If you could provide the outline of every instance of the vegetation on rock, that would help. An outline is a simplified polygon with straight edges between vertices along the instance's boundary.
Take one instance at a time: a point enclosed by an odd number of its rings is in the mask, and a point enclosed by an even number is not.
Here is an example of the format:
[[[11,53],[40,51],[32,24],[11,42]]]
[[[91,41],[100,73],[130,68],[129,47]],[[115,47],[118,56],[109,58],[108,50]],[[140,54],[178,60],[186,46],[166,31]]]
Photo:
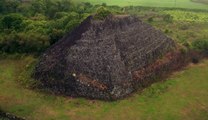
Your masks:
[[[102,6],[98,8],[95,15],[94,14],[94,19],[103,20],[108,16],[112,14],[109,10]]]

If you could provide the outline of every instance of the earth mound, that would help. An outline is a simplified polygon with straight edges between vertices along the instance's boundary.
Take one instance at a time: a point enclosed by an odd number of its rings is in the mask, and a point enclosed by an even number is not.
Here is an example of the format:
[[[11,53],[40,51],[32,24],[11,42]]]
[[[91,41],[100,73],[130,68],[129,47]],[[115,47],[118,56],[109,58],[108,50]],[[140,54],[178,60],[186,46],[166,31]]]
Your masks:
[[[132,75],[134,71],[136,71],[152,63],[171,50],[175,48],[175,45],[173,41],[158,30],[143,22],[136,17],[132,16],[123,15],[121,16],[110,16],[103,20],[95,20],[92,15],[82,22],[81,25],[72,32],[67,35],[51,47],[41,56],[40,60],[35,69],[34,76],[36,80],[40,81],[43,87],[52,90],[53,92],[73,96],[78,96],[98,99],[113,100],[121,98],[133,92],[139,85],[135,83]]]

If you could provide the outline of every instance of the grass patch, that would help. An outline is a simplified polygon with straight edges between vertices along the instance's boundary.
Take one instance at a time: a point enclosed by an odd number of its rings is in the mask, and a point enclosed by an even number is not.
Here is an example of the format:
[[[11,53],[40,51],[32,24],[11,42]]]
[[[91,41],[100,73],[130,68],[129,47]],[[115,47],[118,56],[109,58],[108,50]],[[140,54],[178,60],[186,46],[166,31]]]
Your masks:
[[[207,22],[208,20],[208,14],[205,12],[192,12],[188,11],[174,10],[168,10],[170,11],[165,11],[166,14],[170,14],[172,17],[173,15],[173,17],[175,21],[190,22]]]

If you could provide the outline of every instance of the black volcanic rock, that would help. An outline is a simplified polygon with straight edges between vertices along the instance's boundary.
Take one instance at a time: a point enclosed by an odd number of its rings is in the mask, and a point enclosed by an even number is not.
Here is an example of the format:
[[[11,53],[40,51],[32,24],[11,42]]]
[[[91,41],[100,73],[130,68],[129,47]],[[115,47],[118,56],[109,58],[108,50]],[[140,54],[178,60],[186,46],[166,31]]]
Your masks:
[[[81,25],[72,32],[67,35],[55,44],[44,53],[36,67],[34,74],[35,79],[41,82],[43,86],[57,93],[74,96],[79,96],[99,99],[114,100],[125,96],[134,91],[137,85],[133,84],[132,72],[137,70],[151,63],[175,47],[174,42],[159,31],[141,21],[137,18],[132,16],[110,16],[104,20],[94,20],[92,16],[91,16],[81,23]]]

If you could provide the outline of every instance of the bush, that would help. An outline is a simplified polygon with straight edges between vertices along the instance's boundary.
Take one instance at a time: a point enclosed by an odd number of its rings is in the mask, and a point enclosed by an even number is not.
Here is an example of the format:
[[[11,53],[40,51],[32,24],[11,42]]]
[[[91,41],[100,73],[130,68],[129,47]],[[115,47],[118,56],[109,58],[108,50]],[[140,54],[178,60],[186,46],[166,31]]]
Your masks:
[[[19,33],[13,32],[10,34],[2,36],[0,43],[0,50],[1,52],[10,53],[39,53],[44,51],[49,45],[49,38],[47,36],[39,34],[40,33]]]
[[[149,17],[147,21],[149,22],[153,22],[154,18],[152,17],[150,17],[150,19]]]
[[[103,20],[108,16],[112,14],[109,10],[102,6],[98,8],[96,13],[94,17],[94,18],[99,20]]]
[[[52,29],[51,33],[49,34],[50,38],[50,45],[54,44],[55,43],[60,39],[63,37],[64,33],[64,31],[59,29]]]
[[[64,16],[68,16],[70,14],[66,12],[56,12],[55,17],[54,15],[54,19],[60,19],[64,17]]]
[[[102,3],[102,5],[100,6],[107,7],[107,4],[106,3]]]
[[[184,24],[179,27],[181,30],[185,30],[189,29],[189,25],[185,24]]]
[[[179,50],[183,55],[188,53],[188,49],[184,47],[181,47]]]
[[[192,63],[196,64],[199,63],[199,58],[195,56],[193,57],[192,58]]]
[[[173,17],[169,14],[167,14],[163,16],[163,20],[166,22],[171,23],[173,21]]]
[[[197,40],[193,42],[192,45],[193,49],[201,51],[208,53],[208,40]]]
[[[184,41],[186,42],[182,43],[183,46],[189,49],[190,49],[192,45],[191,44],[189,41]]]
[[[165,29],[164,32],[164,33],[169,34],[167,33],[171,33],[173,32],[169,29]]]
[[[23,21],[23,16],[19,14],[10,14],[5,16],[4,16],[1,21],[1,22],[3,29],[11,29],[18,30],[23,29],[23,23],[22,25]]]
[[[67,27],[65,27],[67,32],[70,32],[80,24],[80,21],[78,20],[71,20],[73,21],[69,21],[66,26]]]

